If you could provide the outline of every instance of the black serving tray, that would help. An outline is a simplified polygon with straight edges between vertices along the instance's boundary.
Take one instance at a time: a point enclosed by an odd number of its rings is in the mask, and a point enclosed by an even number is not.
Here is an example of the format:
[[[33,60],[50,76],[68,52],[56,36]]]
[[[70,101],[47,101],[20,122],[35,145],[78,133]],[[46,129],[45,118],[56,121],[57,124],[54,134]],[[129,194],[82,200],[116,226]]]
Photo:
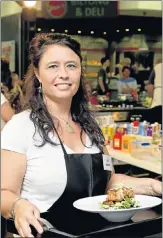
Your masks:
[[[82,237],[86,238],[97,237],[102,238],[107,237],[111,238],[113,237],[117,238],[142,237],[160,233],[162,233],[162,209],[161,204],[155,208],[147,210],[138,211],[131,220],[121,223],[115,223],[109,222],[103,218],[99,215],[95,217],[95,220],[90,220],[90,228],[83,226],[83,221],[80,221],[80,228],[77,230],[73,228],[67,232],[64,227],[66,225],[62,223],[62,227],[59,231],[57,228],[47,230],[43,233],[41,237],[65,237],[78,238]],[[14,225],[14,221],[11,219],[7,221],[7,230],[8,232],[17,234],[17,231]],[[48,220],[48,213],[42,213],[40,216]],[[31,227],[33,235],[37,238],[37,233],[35,229]],[[71,215],[70,218],[71,220]]]

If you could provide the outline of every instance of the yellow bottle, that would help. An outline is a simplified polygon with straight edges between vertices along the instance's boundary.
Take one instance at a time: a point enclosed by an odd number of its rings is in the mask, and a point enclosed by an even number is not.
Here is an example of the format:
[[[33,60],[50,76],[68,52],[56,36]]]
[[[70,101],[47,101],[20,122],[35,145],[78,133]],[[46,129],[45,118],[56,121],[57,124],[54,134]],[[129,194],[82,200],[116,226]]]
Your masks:
[[[134,136],[127,135],[123,135],[122,140],[122,151],[125,152],[130,153],[131,151],[131,145],[132,141],[136,139],[136,137]]]
[[[104,137],[105,139],[105,145],[108,144],[108,126],[103,126],[101,129]]]

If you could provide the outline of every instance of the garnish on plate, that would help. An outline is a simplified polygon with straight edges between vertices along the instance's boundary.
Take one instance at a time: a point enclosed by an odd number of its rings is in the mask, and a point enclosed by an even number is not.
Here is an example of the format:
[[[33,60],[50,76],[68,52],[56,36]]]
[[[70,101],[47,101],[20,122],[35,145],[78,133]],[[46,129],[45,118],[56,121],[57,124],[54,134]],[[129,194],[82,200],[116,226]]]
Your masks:
[[[139,207],[138,203],[135,199],[135,195],[133,189],[128,187],[122,186],[122,184],[119,188],[111,189],[110,189],[107,191],[107,195],[106,200],[101,203],[100,205],[102,209],[114,210],[121,209],[126,209]]]

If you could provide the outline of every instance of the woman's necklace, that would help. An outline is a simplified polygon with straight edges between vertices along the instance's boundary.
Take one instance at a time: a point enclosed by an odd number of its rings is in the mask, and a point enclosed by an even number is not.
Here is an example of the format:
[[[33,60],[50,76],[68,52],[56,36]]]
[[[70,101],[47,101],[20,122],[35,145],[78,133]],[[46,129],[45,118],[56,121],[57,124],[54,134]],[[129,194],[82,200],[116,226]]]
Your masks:
[[[67,120],[66,120],[63,118],[57,115],[54,115],[57,117],[63,120],[64,122],[65,120],[67,131],[70,133],[74,133],[74,129],[73,128],[68,121],[69,121],[70,115],[69,113]]]

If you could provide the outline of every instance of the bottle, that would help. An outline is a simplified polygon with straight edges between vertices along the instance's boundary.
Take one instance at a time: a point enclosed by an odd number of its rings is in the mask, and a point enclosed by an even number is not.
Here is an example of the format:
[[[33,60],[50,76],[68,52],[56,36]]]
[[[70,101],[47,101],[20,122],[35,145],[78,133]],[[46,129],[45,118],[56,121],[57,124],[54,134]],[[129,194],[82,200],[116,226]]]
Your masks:
[[[152,136],[152,125],[148,126],[147,132],[147,136]]]
[[[143,121],[144,129],[144,136],[147,136],[147,132],[149,123],[147,121]]]
[[[145,136],[145,128],[143,123],[140,123],[139,125],[139,129],[138,134],[144,136]]]
[[[127,126],[129,125],[125,124],[123,126],[124,130],[124,134],[127,134]]]
[[[134,121],[133,124],[133,134],[138,134],[139,126],[139,121]]]
[[[123,134],[119,132],[116,132],[115,136],[114,134],[113,143],[113,148],[116,150],[121,150],[122,146],[122,138]]]
[[[125,152],[130,153],[131,152],[131,148],[132,142],[133,141],[136,139],[136,136],[123,135],[122,138],[122,151]]]
[[[129,123],[127,126],[127,133],[128,135],[133,134],[133,123]]]

